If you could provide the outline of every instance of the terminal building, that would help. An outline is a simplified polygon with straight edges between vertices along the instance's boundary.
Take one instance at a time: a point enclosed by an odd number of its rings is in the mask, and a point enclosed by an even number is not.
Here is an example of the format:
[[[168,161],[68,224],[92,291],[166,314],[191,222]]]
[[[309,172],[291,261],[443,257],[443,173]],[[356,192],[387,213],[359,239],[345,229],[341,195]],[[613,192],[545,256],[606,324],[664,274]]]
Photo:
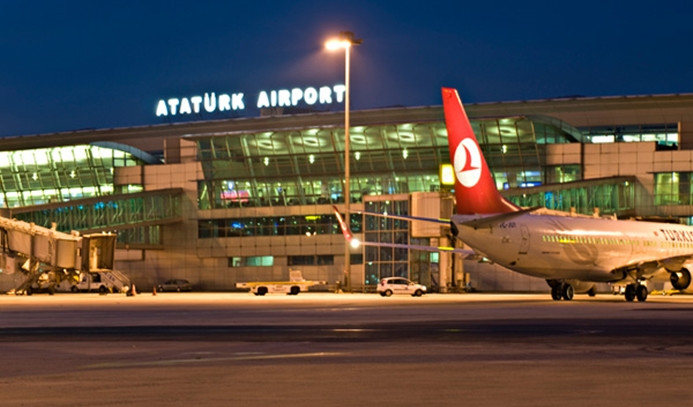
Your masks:
[[[118,232],[115,268],[129,277],[142,291],[170,278],[188,279],[197,291],[234,291],[237,282],[287,280],[290,270],[300,270],[306,279],[328,282],[327,290],[346,284],[353,291],[371,291],[381,277],[404,276],[444,293],[471,288],[482,291],[549,291],[546,282],[484,262],[461,261],[452,255],[399,249],[366,247],[350,250],[350,269],[345,271],[345,243],[332,208],[344,209],[344,117],[342,111],[292,114],[273,109],[258,117],[202,121],[2,138],[0,142],[0,215],[68,232]],[[693,94],[576,98],[473,104],[465,106],[502,195],[519,205],[623,218],[668,220],[690,224],[693,214]],[[440,168],[450,161],[442,106],[352,110],[350,132],[350,225],[361,240],[438,245],[457,245],[446,228],[421,226],[411,222],[364,216],[360,211],[449,218],[454,208],[450,187],[441,184]],[[16,286],[20,273],[0,272],[0,292]]]

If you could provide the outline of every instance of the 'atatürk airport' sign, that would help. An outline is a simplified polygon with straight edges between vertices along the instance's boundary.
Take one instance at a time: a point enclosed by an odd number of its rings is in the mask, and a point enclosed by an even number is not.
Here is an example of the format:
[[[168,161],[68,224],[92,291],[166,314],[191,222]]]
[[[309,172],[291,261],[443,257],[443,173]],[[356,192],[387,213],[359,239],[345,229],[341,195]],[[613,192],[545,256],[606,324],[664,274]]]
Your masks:
[[[178,98],[160,99],[156,106],[156,116],[161,117],[196,114],[205,112],[210,113],[230,111],[241,111],[246,109],[245,93],[225,93],[205,92],[204,94]],[[338,84],[333,86],[312,87],[274,90],[268,91],[260,91],[255,100],[255,105],[258,109],[278,107],[293,107],[303,105],[310,106],[337,103],[344,103],[345,85]]]

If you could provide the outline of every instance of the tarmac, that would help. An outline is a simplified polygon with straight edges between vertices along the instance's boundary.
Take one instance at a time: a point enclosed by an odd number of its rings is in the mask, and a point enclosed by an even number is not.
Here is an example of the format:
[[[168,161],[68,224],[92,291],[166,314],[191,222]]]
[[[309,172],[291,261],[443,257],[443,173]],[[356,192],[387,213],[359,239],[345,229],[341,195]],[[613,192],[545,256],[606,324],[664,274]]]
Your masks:
[[[257,297],[247,293],[140,293],[134,296],[86,294],[16,296],[0,295],[0,392],[3,406],[145,405],[149,406],[218,405],[358,406],[379,404],[410,405],[556,406],[645,405],[687,406],[693,403],[690,379],[693,372],[693,296],[651,296],[646,303],[629,303],[615,295],[578,296],[572,301],[551,301],[548,294],[429,294],[422,297],[383,297],[373,294],[302,293],[298,296],[272,295]]]

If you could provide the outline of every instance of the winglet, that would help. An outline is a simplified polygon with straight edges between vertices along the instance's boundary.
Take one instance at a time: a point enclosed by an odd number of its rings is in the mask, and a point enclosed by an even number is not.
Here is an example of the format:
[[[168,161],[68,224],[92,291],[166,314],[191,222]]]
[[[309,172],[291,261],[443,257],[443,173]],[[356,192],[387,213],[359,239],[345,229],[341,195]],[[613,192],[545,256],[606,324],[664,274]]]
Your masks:
[[[457,210],[457,214],[486,214],[514,212],[521,209],[503,198],[495,187],[495,182],[482,153],[457,91],[452,88],[442,88],[442,95],[450,154],[450,159],[455,171],[455,191]]]
[[[350,243],[353,239],[353,235],[347,224],[336,206],[333,206],[333,209],[343,234],[345,238]]]

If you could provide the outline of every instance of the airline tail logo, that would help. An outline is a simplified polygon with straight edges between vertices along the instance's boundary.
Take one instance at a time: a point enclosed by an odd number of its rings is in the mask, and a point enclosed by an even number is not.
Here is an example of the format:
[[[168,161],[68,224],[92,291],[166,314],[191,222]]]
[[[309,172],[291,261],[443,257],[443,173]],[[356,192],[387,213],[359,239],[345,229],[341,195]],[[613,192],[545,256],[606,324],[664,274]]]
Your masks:
[[[481,166],[481,154],[477,145],[471,138],[465,138],[457,146],[454,156],[454,163],[455,173],[458,180],[462,185],[468,188],[474,187],[478,182],[481,176],[482,171]]]
[[[455,189],[456,205],[456,213],[461,214],[481,214],[504,213],[518,211],[518,207],[503,198],[498,191],[494,180],[480,149],[478,142],[458,94],[454,88],[442,88],[444,112],[450,150],[450,161],[453,165],[456,177]]]

